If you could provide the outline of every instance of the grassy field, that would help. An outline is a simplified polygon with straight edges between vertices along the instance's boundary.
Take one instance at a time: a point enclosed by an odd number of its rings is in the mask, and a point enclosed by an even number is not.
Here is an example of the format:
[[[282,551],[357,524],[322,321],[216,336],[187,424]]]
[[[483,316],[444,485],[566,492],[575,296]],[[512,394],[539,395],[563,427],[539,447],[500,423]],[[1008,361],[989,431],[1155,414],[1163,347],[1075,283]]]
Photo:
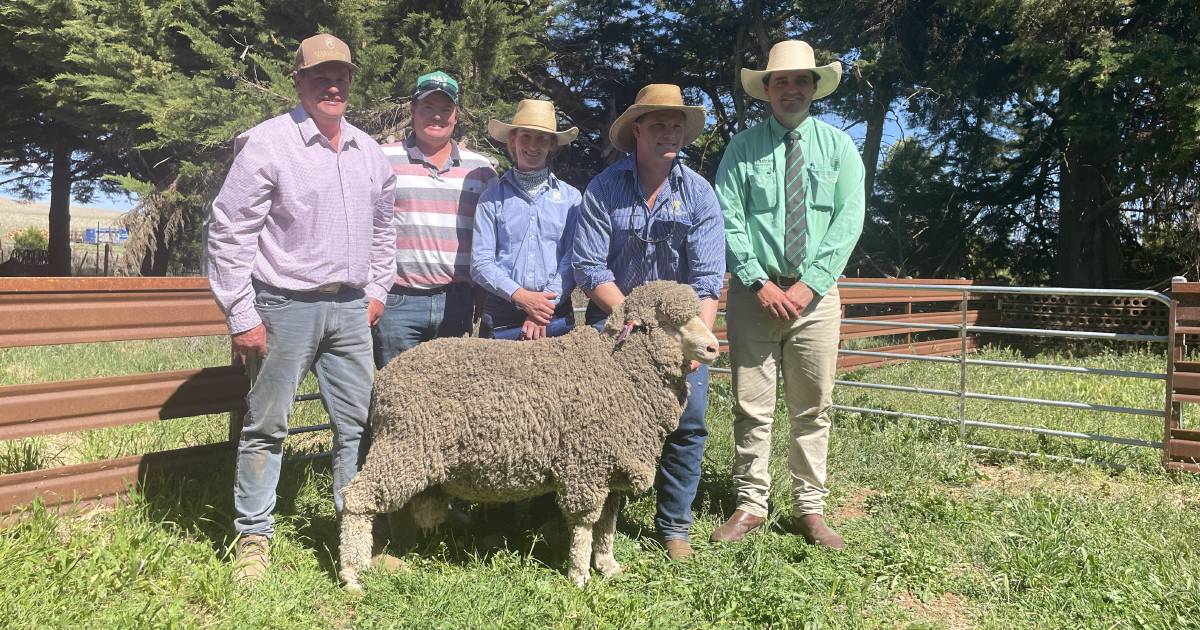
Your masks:
[[[8,259],[8,255],[14,244],[9,235],[16,231],[31,227],[47,229],[49,224],[48,217],[49,207],[47,203],[27,203],[0,197],[0,263]],[[122,212],[118,210],[77,206],[73,205],[71,209],[71,231],[80,231],[90,228],[116,226]],[[72,268],[75,275],[91,275],[96,274],[97,251],[94,245],[74,243],[72,247],[73,259]],[[121,258],[125,247],[115,245],[110,263],[112,269],[122,265]],[[102,252],[99,265],[103,266]]]
[[[829,513],[850,546],[843,554],[814,549],[782,530],[787,511],[786,420],[780,408],[776,428],[771,528],[736,545],[713,546],[707,535],[732,510],[730,393],[727,381],[714,379],[708,418],[710,431],[693,537],[698,553],[690,563],[670,563],[651,538],[653,495],[632,498],[623,515],[615,551],[626,573],[577,590],[564,579],[566,536],[556,520],[533,529],[481,519],[435,531],[393,551],[407,560],[407,571],[370,575],[361,601],[345,596],[334,580],[336,546],[328,467],[323,461],[287,463],[281,487],[272,575],[248,592],[233,585],[225,551],[231,542],[231,470],[198,471],[192,480],[161,482],[122,506],[67,518],[32,509],[20,525],[0,531],[0,616],[6,628],[388,628],[1200,628],[1200,555],[1194,542],[1200,526],[1200,478],[1160,472],[1153,451],[1074,444],[1070,441],[980,430],[967,437],[975,442],[1071,456],[1103,456],[1129,465],[1121,470],[1034,459],[997,459],[964,447],[954,426],[845,413],[836,415],[831,451]],[[221,364],[228,356],[223,339],[186,340],[0,351],[0,383],[35,382],[115,373]],[[972,367],[968,382],[975,391],[1153,407],[1162,383]],[[225,419],[212,417],[118,429],[81,444],[24,441],[24,450],[56,463],[107,457],[126,450],[222,439]],[[1102,417],[1083,412],[1019,406],[1010,411],[994,406],[967,409],[969,417],[1030,425],[1071,427],[1159,439],[1158,419]],[[1084,355],[1060,350],[1030,357],[991,347],[979,357],[1155,370],[1161,361],[1149,350]],[[837,402],[939,415],[956,414],[957,401],[842,387]],[[957,367],[917,364],[863,371],[846,378],[947,388],[957,384]],[[294,425],[321,421],[319,405],[303,404]],[[324,444],[293,441],[295,452],[319,452]]]

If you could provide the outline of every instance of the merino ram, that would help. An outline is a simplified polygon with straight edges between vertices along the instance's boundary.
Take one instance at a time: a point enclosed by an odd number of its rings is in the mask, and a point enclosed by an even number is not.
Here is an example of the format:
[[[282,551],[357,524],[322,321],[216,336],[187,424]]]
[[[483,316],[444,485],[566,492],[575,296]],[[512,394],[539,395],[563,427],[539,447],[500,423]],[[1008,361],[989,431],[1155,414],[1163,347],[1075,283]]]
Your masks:
[[[445,518],[450,495],[474,502],[509,502],[553,492],[571,530],[568,578],[581,587],[590,579],[589,563],[606,576],[620,571],[612,546],[620,492],[642,493],[652,486],[664,439],[676,428],[687,394],[685,367],[691,359],[709,363],[718,356],[718,341],[699,318],[699,301],[689,286],[660,280],[636,288],[610,316],[604,334],[584,326],[565,336],[524,343],[458,338],[433,340],[399,356],[377,375],[373,402],[371,447],[362,470],[344,490],[345,506],[340,525],[340,576],[349,591],[361,592],[359,574],[370,562],[373,516],[408,506],[419,526],[431,527]]]

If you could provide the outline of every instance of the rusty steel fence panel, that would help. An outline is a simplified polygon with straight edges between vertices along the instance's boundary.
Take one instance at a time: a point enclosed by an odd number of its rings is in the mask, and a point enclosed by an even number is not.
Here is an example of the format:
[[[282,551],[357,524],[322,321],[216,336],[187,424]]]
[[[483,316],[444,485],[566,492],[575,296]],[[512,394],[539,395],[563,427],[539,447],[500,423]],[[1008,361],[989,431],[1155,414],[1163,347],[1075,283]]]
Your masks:
[[[2,278],[0,282],[0,320],[5,324],[0,330],[0,348],[12,347],[219,335],[228,333],[224,318],[212,297],[207,278]]]
[[[222,366],[199,369],[0,387],[0,440],[12,440],[42,435],[95,429],[151,421],[244,410],[244,398],[250,384],[241,366]]]
[[[968,342],[971,333],[982,334],[1163,343],[1170,341],[1171,335],[1112,332],[1111,322],[1099,321],[1106,331],[1062,330],[1060,326],[1070,326],[1061,320],[1053,321],[1059,325],[1053,329],[1035,327],[1036,320],[1025,326],[992,326],[971,320],[968,302],[983,295],[999,295],[1007,298],[1035,296],[1050,298],[1044,303],[1068,303],[1063,299],[1104,300],[1123,300],[1125,304],[1136,302],[1139,309],[1151,304],[1171,308],[1172,299],[1158,292],[1147,291],[1038,287],[1010,287],[971,285],[951,286],[928,283],[900,283],[884,286],[854,281],[841,281],[838,286],[874,291],[934,291],[952,294],[961,303],[959,324],[941,323],[892,322],[894,327],[916,329],[923,327],[956,332],[962,348],[955,359],[880,350],[869,352],[840,349],[839,356],[869,356],[876,359],[954,363],[959,365],[959,387],[953,390],[842,380],[835,381],[838,386],[958,398],[958,417],[936,416],[854,406],[834,405],[837,410],[958,425],[960,439],[964,439],[967,426],[1121,444],[1131,446],[1161,449],[1168,443],[1092,433],[1054,430],[1046,428],[990,422],[966,417],[966,400],[982,400],[1167,418],[1169,427],[1170,413],[1161,409],[1144,409],[1082,401],[1068,401],[972,392],[968,389],[967,370],[968,365],[1068,373],[1078,373],[1172,382],[1170,352],[1164,362],[1164,372],[1109,370],[1049,364],[1030,364],[972,359],[968,358]],[[983,450],[1027,456],[1033,453],[979,445],[968,445]],[[870,325],[861,319],[843,318],[843,325]],[[1056,457],[1060,459],[1081,462],[1086,460]],[[1200,442],[1194,452],[1200,458]],[[1196,305],[1200,307],[1200,289]],[[1200,308],[1196,312],[1200,325]]]
[[[48,507],[62,509],[81,504],[110,504],[130,489],[143,484],[148,478],[172,474],[186,475],[197,471],[210,470],[213,466],[232,462],[234,451],[228,443],[190,447],[96,462],[31,471],[0,476],[0,522],[8,522],[20,516],[12,510],[39,500]]]
[[[1166,445],[1164,452],[1164,466],[1171,470],[1181,470],[1191,472],[1200,472],[1200,429],[1184,426],[1182,408],[1188,404],[1200,404],[1200,362],[1187,355],[1188,339],[1200,336],[1200,282],[1187,282],[1185,278],[1178,277],[1173,279],[1171,286],[1173,301],[1170,311],[1168,337],[1170,364],[1166,397],[1167,414],[1164,420],[1164,433]]]
[[[224,318],[213,299],[207,277],[173,278],[0,278],[0,348],[222,335],[228,334]],[[241,366],[217,366],[197,369],[0,387],[0,441],[231,411],[235,421],[239,420],[249,382]],[[75,503],[110,503],[149,475],[207,469],[211,463],[233,455],[233,444],[222,443],[0,476],[0,518],[38,498],[48,506],[63,506]]]

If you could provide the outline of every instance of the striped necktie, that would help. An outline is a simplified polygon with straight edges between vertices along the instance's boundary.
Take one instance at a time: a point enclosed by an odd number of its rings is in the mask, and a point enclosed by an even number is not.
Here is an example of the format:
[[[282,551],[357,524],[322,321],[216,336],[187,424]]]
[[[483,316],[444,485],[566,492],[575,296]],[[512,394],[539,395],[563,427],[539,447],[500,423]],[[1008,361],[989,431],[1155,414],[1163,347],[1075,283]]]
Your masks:
[[[790,268],[783,270],[785,277],[796,275],[804,259],[806,234],[806,204],[805,200],[806,190],[804,171],[805,162],[799,142],[799,132],[793,129],[785,135],[786,153],[785,186],[784,257]]]

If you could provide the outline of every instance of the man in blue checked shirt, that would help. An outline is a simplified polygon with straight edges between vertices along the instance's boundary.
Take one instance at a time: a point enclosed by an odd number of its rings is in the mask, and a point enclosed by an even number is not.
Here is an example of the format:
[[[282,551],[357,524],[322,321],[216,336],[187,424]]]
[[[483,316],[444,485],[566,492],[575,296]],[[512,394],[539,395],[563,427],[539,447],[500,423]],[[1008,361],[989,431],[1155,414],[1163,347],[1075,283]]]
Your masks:
[[[487,188],[477,204],[472,241],[471,278],[488,292],[480,325],[480,337],[529,341],[568,333],[574,324],[570,293],[575,285],[570,266],[572,240],[578,218],[581,196],[578,190],[554,176],[546,162],[552,153],[573,141],[579,132],[575,127],[558,132],[554,106],[550,101],[527,99],[520,102],[511,123],[489,120],[488,133],[496,140],[505,144],[515,166]]]
[[[575,280],[590,300],[586,323],[599,326],[634,287],[655,280],[672,280],[692,285],[702,303],[701,319],[712,329],[725,270],[723,219],[714,190],[701,176],[678,161],[678,151],[698,138],[704,127],[705,108],[684,105],[679,86],[653,83],[640,90],[634,103],[610,127],[610,140],[617,149],[632,154],[616,162],[594,178],[586,189],[573,250]],[[678,426],[665,443],[656,480],[657,506],[654,524],[671,560],[683,560],[693,554],[688,538],[692,520],[691,505],[696,495],[707,428],[704,421],[709,376],[707,367],[693,362],[688,378],[689,397]]]

